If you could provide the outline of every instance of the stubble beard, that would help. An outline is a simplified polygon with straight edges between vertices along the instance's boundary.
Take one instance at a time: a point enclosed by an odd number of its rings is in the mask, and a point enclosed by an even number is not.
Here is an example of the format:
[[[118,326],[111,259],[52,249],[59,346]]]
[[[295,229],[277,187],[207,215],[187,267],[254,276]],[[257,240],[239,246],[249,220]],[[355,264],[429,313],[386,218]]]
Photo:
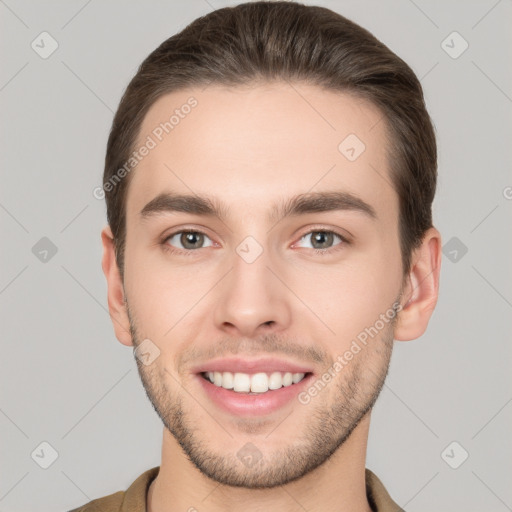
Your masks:
[[[293,435],[287,445],[264,456],[255,464],[249,467],[236,454],[246,442],[237,443],[233,427],[244,434],[257,433],[274,428],[265,418],[237,419],[223,431],[208,413],[201,414],[200,420],[209,422],[229,439],[228,444],[234,448],[230,452],[215,450],[208,443],[195,418],[195,411],[204,411],[187,391],[181,392],[181,386],[171,372],[157,364],[146,366],[136,358],[139,375],[149,400],[166,428],[179,444],[188,458],[199,471],[219,484],[250,489],[268,489],[283,485],[301,478],[326,462],[346,441],[363,418],[373,407],[383,387],[389,368],[393,344],[395,317],[384,329],[361,350],[317,396],[306,405],[295,402],[294,410],[307,406],[307,423],[298,426],[293,413],[279,426],[280,436],[287,427]],[[133,315],[129,314],[132,339],[136,349],[142,339],[133,320]],[[261,445],[261,452],[265,452],[265,436],[259,436],[252,444],[257,448]],[[229,438],[228,429],[233,437]]]

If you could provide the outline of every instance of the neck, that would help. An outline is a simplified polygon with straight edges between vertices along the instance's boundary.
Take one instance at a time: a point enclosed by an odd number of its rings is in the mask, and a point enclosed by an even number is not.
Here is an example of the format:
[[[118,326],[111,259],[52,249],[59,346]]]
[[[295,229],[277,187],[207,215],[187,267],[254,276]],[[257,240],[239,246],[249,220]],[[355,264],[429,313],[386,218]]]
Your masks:
[[[162,459],[158,476],[152,483],[149,489],[147,499],[147,512],[170,512],[188,510],[192,511],[206,509],[210,512],[231,512],[241,510],[252,512],[267,508],[284,512],[294,511],[298,508],[310,511],[335,512],[372,512],[366,496],[365,477],[365,465],[370,415],[367,414],[344,443],[325,463],[296,481],[270,489],[249,489],[227,486],[214,481],[201,473],[190,461],[172,435],[165,428],[163,432]]]

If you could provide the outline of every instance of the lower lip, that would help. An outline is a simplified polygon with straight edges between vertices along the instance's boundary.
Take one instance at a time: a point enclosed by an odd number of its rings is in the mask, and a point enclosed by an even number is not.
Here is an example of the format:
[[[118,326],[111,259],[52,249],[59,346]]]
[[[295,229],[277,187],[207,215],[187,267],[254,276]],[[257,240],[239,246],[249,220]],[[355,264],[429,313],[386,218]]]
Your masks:
[[[312,377],[311,372],[298,383],[289,386],[259,394],[238,393],[215,385],[200,375],[195,375],[199,380],[200,384],[207,395],[218,407],[231,414],[239,416],[258,416],[272,413],[278,410],[290,402],[302,391],[307,387]]]

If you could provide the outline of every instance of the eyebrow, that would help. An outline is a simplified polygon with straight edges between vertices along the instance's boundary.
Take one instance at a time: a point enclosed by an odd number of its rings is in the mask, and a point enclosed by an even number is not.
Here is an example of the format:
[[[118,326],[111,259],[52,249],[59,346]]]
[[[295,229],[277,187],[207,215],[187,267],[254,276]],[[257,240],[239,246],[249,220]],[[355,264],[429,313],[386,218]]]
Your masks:
[[[328,191],[324,192],[312,192],[298,195],[279,203],[274,204],[270,210],[268,218],[270,222],[278,222],[287,217],[302,215],[311,213],[326,212],[340,210],[358,212],[375,221],[378,217],[374,208],[358,196],[346,191]],[[224,221],[229,217],[230,209],[216,198],[207,196],[179,194],[167,192],[160,194],[146,204],[140,212],[140,216],[144,220],[169,213],[175,213],[180,212],[203,216],[214,216]]]

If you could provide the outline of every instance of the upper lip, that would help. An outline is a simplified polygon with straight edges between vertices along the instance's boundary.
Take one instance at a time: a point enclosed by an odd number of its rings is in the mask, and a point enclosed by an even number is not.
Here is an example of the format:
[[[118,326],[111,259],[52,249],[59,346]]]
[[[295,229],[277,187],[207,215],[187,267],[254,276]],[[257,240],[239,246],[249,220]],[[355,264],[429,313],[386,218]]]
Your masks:
[[[226,358],[209,361],[197,366],[193,370],[194,373],[212,372],[216,371],[220,372],[243,373],[251,374],[256,373],[288,372],[293,373],[311,373],[312,369],[306,366],[281,359],[273,358],[246,359],[239,357]]]

